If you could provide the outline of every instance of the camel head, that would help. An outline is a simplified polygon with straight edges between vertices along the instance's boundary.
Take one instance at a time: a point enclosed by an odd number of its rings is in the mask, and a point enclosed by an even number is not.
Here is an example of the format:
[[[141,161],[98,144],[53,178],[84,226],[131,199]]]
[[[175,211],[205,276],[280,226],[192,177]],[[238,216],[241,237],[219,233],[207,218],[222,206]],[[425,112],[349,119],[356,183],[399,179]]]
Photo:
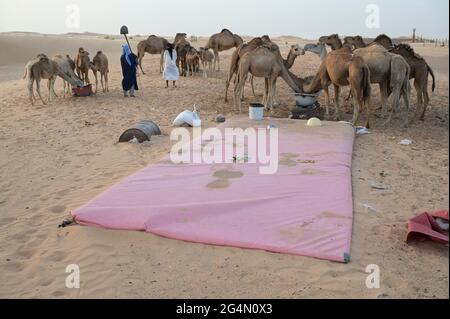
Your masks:
[[[360,36],[348,36],[344,38],[344,45],[350,45],[353,49],[357,49],[366,47],[366,45],[362,37]]]
[[[401,43],[403,44],[395,45],[391,50],[390,48],[389,52],[400,55],[404,57],[415,58],[422,60],[424,59],[420,56],[421,55],[416,54],[413,48],[408,44],[405,44]]]
[[[184,41],[188,41],[186,40],[187,38],[187,34],[185,33],[177,33],[174,40],[174,45],[176,45],[181,42]]]
[[[305,50],[298,45],[299,44],[295,44],[291,46],[290,52],[294,55],[298,57],[298,56],[305,55]]]
[[[81,52],[80,51],[79,56],[78,65],[80,66],[85,65],[83,66],[89,67],[90,63],[89,52],[85,51]]]
[[[264,43],[268,43],[272,42],[269,36],[267,35],[263,35],[261,38]]]
[[[309,43],[304,46],[304,50],[316,54],[322,59],[324,59],[327,54],[327,50],[325,44],[323,43],[319,43],[315,44],[313,43]]]
[[[333,50],[340,49],[342,46],[342,42],[340,39],[338,34],[333,34],[329,36],[323,36],[319,38],[319,42],[323,43],[330,46]]]
[[[384,34],[379,34],[374,41],[375,42],[381,45],[387,49],[388,50],[392,49],[394,46],[391,38]]]
[[[48,62],[49,60],[48,56],[45,54],[41,53],[36,56],[36,57],[38,60],[38,62],[44,61]]]
[[[91,70],[95,72],[100,71],[100,68],[93,63],[94,62],[89,62],[89,67]]]

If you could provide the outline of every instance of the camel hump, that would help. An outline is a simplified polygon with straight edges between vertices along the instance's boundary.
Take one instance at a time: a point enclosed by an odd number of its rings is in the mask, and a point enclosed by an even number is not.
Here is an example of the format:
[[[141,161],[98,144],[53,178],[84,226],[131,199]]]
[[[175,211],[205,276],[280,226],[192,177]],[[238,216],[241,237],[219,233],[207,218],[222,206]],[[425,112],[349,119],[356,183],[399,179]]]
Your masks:
[[[98,51],[97,54],[98,55],[100,55],[104,53],[102,51]]]
[[[228,33],[232,34],[232,32],[228,29],[225,28],[221,30],[221,33]]]

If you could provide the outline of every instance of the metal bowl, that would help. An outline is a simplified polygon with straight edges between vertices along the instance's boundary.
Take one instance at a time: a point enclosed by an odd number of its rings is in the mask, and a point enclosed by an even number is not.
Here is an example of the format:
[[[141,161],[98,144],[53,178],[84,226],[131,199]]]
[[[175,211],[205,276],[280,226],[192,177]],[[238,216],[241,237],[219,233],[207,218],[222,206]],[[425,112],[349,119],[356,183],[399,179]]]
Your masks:
[[[302,93],[297,93],[295,94],[296,104],[299,107],[309,107],[314,105],[317,101],[320,95],[320,91],[319,93],[312,94]]]

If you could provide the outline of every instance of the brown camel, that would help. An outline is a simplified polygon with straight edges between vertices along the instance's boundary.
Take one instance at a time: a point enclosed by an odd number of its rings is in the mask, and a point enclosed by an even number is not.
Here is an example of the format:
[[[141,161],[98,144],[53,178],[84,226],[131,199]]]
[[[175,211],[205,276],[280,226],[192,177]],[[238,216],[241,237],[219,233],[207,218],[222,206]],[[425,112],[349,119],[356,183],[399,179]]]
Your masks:
[[[166,46],[169,42],[165,39],[161,37],[158,37],[154,35],[150,35],[147,39],[142,41],[138,43],[138,62],[141,70],[144,75],[145,73],[143,69],[142,62],[145,53],[154,54],[161,54],[160,65],[160,73],[164,72],[163,71],[163,63],[164,53]]]
[[[370,80],[370,70],[362,58],[353,56],[351,48],[347,46],[339,48],[336,48],[326,56],[321,65],[318,73],[310,84],[304,87],[304,92],[313,93],[323,88],[325,92],[327,100],[326,111],[326,116],[329,117],[329,95],[328,88],[331,83],[334,85],[335,97],[335,111],[334,118],[339,119],[340,88],[344,86],[350,85],[353,97],[353,105],[354,109],[352,122],[355,126],[358,120],[360,111],[365,105],[366,111],[366,127],[370,127],[370,95],[371,91]]]
[[[65,99],[66,95],[66,87],[69,88],[72,86],[71,83],[74,83],[79,87],[83,86],[83,81],[77,77],[73,69],[71,64],[71,60],[69,56],[64,57],[60,55],[56,55],[52,60],[52,61],[56,62],[59,68],[66,76],[70,77],[73,81],[74,82],[70,82],[66,81],[63,77],[63,86],[64,90],[63,96]],[[57,95],[54,93],[53,91],[54,95]]]
[[[39,54],[36,58],[28,62],[25,68],[24,78],[26,78],[28,82],[28,86],[29,97],[31,104],[34,105],[35,100],[33,92],[33,86],[36,81],[36,90],[40,99],[45,106],[46,103],[42,97],[40,90],[40,83],[41,79],[49,79],[48,90],[49,93],[48,102],[52,104],[52,97],[54,93],[54,84],[57,76],[59,76],[70,83],[74,86],[78,86],[80,83],[75,80],[64,73],[62,69],[58,65],[58,63],[50,59],[44,54]]]
[[[239,65],[234,93],[236,107],[241,113],[242,109],[242,103],[241,101],[242,93],[248,74],[250,73],[255,77],[260,77],[265,78],[265,92],[263,100],[265,107],[273,112],[273,101],[276,91],[276,80],[281,76],[290,87],[296,92],[300,92],[301,90],[291,78],[285,65],[283,59],[280,58],[279,48],[274,45],[266,44],[246,54],[241,59]]]
[[[178,66],[180,73],[181,76],[186,76],[187,68],[186,60],[186,56],[191,47],[189,40],[188,42],[185,36],[179,38],[175,47],[175,49],[177,53],[177,60],[176,62]]]
[[[200,58],[200,54],[194,47],[190,46],[187,51],[186,54],[186,72],[192,76],[194,75],[194,73],[198,72],[199,68]]]
[[[433,71],[424,58],[414,52],[413,48],[407,44],[401,44],[396,46],[389,52],[400,55],[406,60],[409,65],[411,69],[410,78],[414,80],[414,85],[417,92],[418,106],[418,112],[422,112],[419,118],[422,121],[424,121],[427,108],[429,103],[428,84],[428,78],[430,74],[433,80],[432,87],[432,92],[434,92],[436,87],[435,76]]]
[[[89,76],[88,71],[89,73],[90,63],[89,52],[85,51],[83,48],[79,48],[79,50],[77,56],[75,60],[76,70],[76,72],[79,78],[86,84],[90,84]]]
[[[96,84],[95,93],[97,93],[98,87],[98,77],[97,72],[100,72],[100,80],[103,92],[109,92],[108,77],[109,69],[107,56],[101,51],[98,51],[96,55],[93,59],[92,63],[90,63],[90,67],[94,74]]]
[[[409,100],[410,88],[409,83],[410,67],[403,57],[389,52],[381,45],[377,43],[373,43],[367,47],[354,50],[353,54],[362,58],[369,68],[371,77],[370,76],[371,83],[375,83],[379,84],[382,104],[382,109],[383,117],[387,112],[387,100],[392,92],[392,104],[391,111],[385,125],[389,123],[392,117],[392,112],[398,108],[400,101],[400,97],[403,97],[406,107],[405,121],[403,125],[408,126],[408,115],[410,104]],[[338,35],[334,34],[330,36],[321,37],[319,41],[329,45],[332,49],[342,47],[342,43]],[[376,39],[386,39],[386,36],[382,35]]]
[[[217,70],[220,71],[220,61],[219,52],[228,50],[234,47],[239,47],[243,42],[241,37],[233,33],[227,29],[223,29],[220,33],[215,34],[211,36],[205,48],[208,49],[212,49],[214,52],[214,70],[216,70],[216,65],[218,66]]]
[[[202,63],[203,74],[206,79],[207,77],[207,69],[210,71],[212,71],[212,65],[214,57],[214,54],[209,50],[203,47],[200,47],[199,50],[201,63]]]

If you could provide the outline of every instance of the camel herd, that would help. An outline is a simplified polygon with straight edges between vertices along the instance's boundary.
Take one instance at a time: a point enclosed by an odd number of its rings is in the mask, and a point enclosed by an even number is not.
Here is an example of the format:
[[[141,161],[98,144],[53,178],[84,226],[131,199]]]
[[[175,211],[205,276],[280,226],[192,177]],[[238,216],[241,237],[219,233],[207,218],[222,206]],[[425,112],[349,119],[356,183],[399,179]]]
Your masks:
[[[225,102],[228,101],[229,84],[234,83],[234,100],[236,109],[242,112],[242,101],[246,82],[249,78],[254,96],[253,78],[265,78],[265,87],[262,102],[267,110],[274,110],[277,78],[281,77],[295,93],[314,94],[324,90],[326,100],[326,118],[339,119],[340,99],[341,88],[349,85],[353,111],[352,123],[356,124],[362,109],[366,111],[366,127],[370,126],[371,94],[371,84],[378,84],[380,90],[382,115],[387,117],[386,124],[390,122],[393,112],[399,109],[400,101],[404,101],[406,111],[404,125],[408,125],[410,102],[410,80],[414,78],[414,86],[417,92],[419,119],[424,120],[426,110],[429,103],[428,82],[429,74],[433,78],[432,90],[435,91],[435,77],[432,70],[423,57],[415,53],[412,47],[407,44],[394,45],[391,39],[385,35],[378,36],[373,42],[366,44],[361,36],[345,37],[343,42],[337,34],[321,37],[317,43],[311,43],[304,46],[292,45],[286,59],[282,56],[279,47],[266,35],[254,38],[245,44],[242,38],[227,29],[223,29],[220,33],[212,35],[205,46],[197,49],[190,44],[185,33],[176,34],[173,45],[177,52],[177,62],[181,76],[190,76],[203,70],[203,75],[207,78],[207,71],[220,71],[220,61],[219,52],[234,48],[225,85]],[[103,91],[108,92],[108,58],[99,50],[91,62],[88,52],[80,48],[74,61],[68,56],[55,56],[52,60],[42,53],[28,63],[25,68],[25,76],[28,80],[29,100],[34,104],[33,83],[37,83],[37,93],[42,101],[39,85],[41,79],[49,79],[49,103],[54,93],[54,83],[57,75],[64,80],[64,96],[66,92],[66,81],[68,87],[89,84],[89,69],[94,73],[97,90],[99,72]],[[161,55],[160,72],[163,72],[163,56],[168,40],[152,35],[145,40],[138,43],[138,61],[140,69],[144,73],[142,61],[146,53]],[[296,59],[307,51],[317,54],[322,61],[315,75],[307,77],[297,76],[290,71]],[[331,104],[329,90],[331,84],[334,89],[334,115],[330,115],[329,107]],[[388,98],[391,97],[391,104],[388,108]],[[329,53],[327,47],[332,48]]]
[[[89,74],[89,69],[93,72],[96,84],[95,89],[97,93],[98,81],[98,73],[100,73],[100,79],[103,92],[109,92],[108,81],[108,76],[109,70],[107,57],[102,51],[98,51],[96,55],[92,61],[90,60],[89,53],[80,47],[74,61],[69,55],[63,56],[57,55],[50,59],[46,54],[39,54],[33,59],[29,61],[25,67],[25,72],[23,78],[27,78],[28,86],[29,100],[33,106],[35,101],[33,90],[34,84],[36,82],[36,91],[43,104],[46,104],[40,92],[40,82],[43,78],[48,80],[48,102],[51,103],[53,96],[56,96],[54,85],[57,77],[62,77],[64,85],[64,99],[67,92],[71,92],[71,87],[81,87],[90,83]]]

